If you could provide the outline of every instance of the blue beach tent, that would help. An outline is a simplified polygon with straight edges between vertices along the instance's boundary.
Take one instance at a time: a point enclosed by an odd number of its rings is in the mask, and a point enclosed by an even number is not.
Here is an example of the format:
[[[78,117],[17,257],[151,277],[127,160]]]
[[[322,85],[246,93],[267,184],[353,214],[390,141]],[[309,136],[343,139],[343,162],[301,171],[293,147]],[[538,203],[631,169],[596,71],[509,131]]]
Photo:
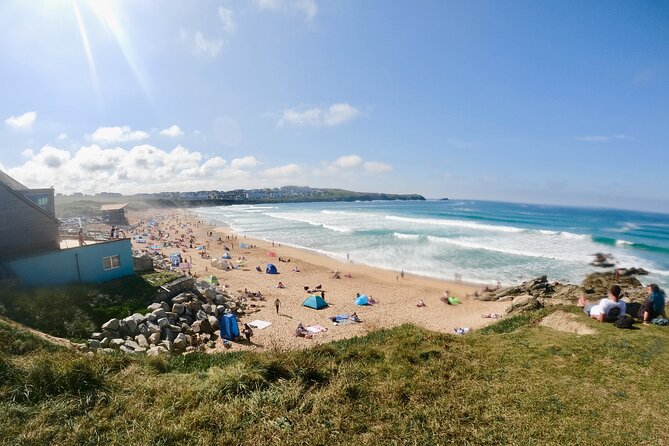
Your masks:
[[[178,267],[181,262],[181,257],[179,253],[174,253],[170,255],[170,262],[173,267]]]
[[[303,306],[304,306],[315,309],[319,309],[327,307],[328,305],[324,299],[320,296],[315,295],[311,295],[303,302]]]
[[[232,258],[230,254],[226,251],[226,253],[225,251],[221,258],[224,259],[228,259],[228,260]]]
[[[276,267],[274,264],[268,263],[266,269],[266,273],[269,274],[278,274],[278,272]]]
[[[222,315],[219,319],[220,329],[220,336],[225,339],[229,340],[233,340],[240,335],[238,324],[237,320],[235,315],[231,313]]]
[[[368,305],[369,303],[367,295],[363,294],[363,295],[358,296],[355,301],[355,304],[360,305]]]

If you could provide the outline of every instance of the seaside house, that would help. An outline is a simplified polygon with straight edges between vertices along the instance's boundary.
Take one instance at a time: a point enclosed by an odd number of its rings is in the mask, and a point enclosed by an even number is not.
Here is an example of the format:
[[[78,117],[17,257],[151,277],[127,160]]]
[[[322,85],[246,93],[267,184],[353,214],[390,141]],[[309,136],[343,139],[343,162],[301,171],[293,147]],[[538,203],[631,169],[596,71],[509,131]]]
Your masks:
[[[54,192],[53,188],[43,189],[30,189],[0,170],[0,281],[7,280],[17,281],[24,286],[44,286],[78,282],[101,282],[129,275],[134,273],[130,239],[116,239],[103,242],[62,249],[59,231],[59,221],[55,216]]]
[[[100,210],[101,210],[103,221],[114,224],[127,224],[127,220],[125,214],[125,207],[129,204],[125,203],[126,204],[112,204],[102,205]]]

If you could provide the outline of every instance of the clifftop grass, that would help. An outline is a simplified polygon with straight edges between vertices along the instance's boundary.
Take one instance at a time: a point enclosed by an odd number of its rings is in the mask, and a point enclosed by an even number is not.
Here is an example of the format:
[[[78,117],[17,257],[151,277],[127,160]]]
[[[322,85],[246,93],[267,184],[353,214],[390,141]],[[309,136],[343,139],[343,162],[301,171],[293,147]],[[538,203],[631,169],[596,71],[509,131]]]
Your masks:
[[[669,435],[665,427],[669,392],[668,355],[669,328],[651,327],[630,331],[582,319],[597,328],[598,335],[581,336],[555,331],[535,324],[545,312],[504,320],[495,328],[462,336],[443,335],[407,325],[296,352],[236,353],[153,358],[112,356],[89,357],[47,344],[24,333],[11,331],[0,320],[0,401],[4,411],[0,421],[1,441],[10,444],[187,444],[191,445],[236,444],[312,445],[317,444],[539,444],[543,445],[584,444],[668,444]],[[23,389],[42,389],[26,397]]]

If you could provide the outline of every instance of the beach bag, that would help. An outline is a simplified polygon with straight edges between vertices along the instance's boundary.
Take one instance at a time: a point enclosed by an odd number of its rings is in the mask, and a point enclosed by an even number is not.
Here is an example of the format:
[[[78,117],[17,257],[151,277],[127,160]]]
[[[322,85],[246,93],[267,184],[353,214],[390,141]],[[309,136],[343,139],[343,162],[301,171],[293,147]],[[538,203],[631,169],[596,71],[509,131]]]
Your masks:
[[[631,317],[627,315],[622,315],[618,318],[614,321],[614,325],[618,328],[625,329],[630,329],[632,328],[634,323],[634,319]]]

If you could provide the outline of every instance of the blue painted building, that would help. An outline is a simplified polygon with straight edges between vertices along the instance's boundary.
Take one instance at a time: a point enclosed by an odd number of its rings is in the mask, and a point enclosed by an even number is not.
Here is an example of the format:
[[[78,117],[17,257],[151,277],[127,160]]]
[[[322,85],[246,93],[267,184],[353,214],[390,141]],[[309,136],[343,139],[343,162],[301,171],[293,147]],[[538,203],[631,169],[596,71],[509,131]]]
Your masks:
[[[16,259],[9,261],[9,267],[19,279],[23,287],[58,285],[70,283],[94,283],[107,281],[134,274],[134,271],[130,239],[118,239],[95,244],[63,249]]]

